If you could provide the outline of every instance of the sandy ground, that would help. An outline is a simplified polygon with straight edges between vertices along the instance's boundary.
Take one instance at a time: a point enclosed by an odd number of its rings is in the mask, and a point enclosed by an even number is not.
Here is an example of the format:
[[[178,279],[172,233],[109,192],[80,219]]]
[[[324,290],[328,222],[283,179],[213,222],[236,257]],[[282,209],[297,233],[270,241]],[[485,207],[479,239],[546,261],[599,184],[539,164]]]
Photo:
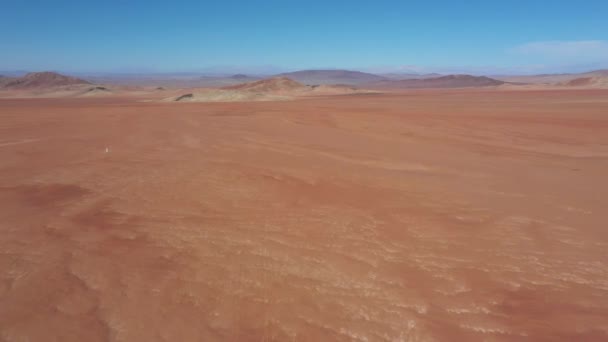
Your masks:
[[[608,329],[608,91],[419,91],[400,94],[341,96],[281,102],[164,104],[109,98],[0,100],[0,341],[453,341],[607,341]]]

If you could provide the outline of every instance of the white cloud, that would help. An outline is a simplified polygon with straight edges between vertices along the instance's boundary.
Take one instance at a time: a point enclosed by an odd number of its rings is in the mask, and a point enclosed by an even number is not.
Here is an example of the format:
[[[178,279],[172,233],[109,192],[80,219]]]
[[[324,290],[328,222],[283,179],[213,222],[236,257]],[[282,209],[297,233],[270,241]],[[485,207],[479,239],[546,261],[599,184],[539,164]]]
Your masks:
[[[608,41],[602,40],[583,40],[579,41],[555,41],[533,42],[527,43],[516,47],[510,50],[513,53],[530,57],[537,57],[555,61],[566,60],[570,61],[575,60],[580,62],[601,61],[608,59]]]

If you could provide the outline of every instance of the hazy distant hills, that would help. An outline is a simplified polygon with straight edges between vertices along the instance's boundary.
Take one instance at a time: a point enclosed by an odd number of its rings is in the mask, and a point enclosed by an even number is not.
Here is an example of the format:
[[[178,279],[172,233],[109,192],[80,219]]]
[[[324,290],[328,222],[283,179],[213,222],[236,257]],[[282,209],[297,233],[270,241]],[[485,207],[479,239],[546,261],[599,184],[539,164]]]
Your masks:
[[[278,77],[286,77],[301,83],[311,85],[345,84],[353,85],[380,81],[388,79],[387,78],[379,75],[356,71],[344,70],[304,70],[300,71],[279,74]]]
[[[365,87],[376,89],[401,89],[424,88],[449,88],[472,87],[499,86],[505,83],[505,82],[483,76],[461,75],[448,75],[439,77],[419,79],[388,80],[384,80],[372,83],[366,84]]]
[[[250,82],[273,77],[286,77],[306,85],[324,85],[337,84],[354,85],[378,81],[388,79],[387,77],[363,72],[346,70],[303,70],[292,72],[279,74],[261,75],[248,75],[244,74],[226,75],[203,75],[195,73],[163,74],[135,74],[97,75],[85,77],[97,83],[105,83],[127,85],[155,85],[181,87],[221,87],[235,85],[239,83]]]
[[[523,83],[534,84],[551,84],[562,83],[570,81],[578,78],[601,77],[608,77],[608,70],[596,70],[592,71],[583,73],[554,74],[529,75],[519,76],[492,76],[495,78],[507,82]]]
[[[149,74],[104,74],[84,75],[83,77],[95,83],[129,86],[158,86],[179,88],[198,87],[221,87],[259,80],[265,77],[241,74],[229,75],[202,75],[199,73],[153,73]]]
[[[434,78],[443,76],[442,74],[434,73],[421,74],[411,73],[385,73],[381,74],[378,74],[388,79],[396,80],[413,79],[419,79]]]

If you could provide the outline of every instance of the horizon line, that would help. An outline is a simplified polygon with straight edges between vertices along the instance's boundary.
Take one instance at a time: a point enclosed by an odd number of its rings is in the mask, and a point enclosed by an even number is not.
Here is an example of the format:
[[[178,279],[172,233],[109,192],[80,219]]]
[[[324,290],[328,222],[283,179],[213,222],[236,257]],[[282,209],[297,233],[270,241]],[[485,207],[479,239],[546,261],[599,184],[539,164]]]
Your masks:
[[[455,75],[498,76],[531,76],[581,74],[607,70],[608,68],[589,68],[578,71],[558,71],[530,72],[511,70],[511,72],[488,72],[459,70],[459,68],[440,70],[417,71],[411,70],[389,70],[377,72],[368,70],[365,70],[369,68],[347,68],[331,67],[309,68],[286,68],[280,71],[267,72],[241,70],[237,67],[232,70],[223,70],[219,69],[212,71],[204,69],[215,69],[215,67],[210,67],[199,70],[186,70],[176,71],[147,70],[116,70],[108,71],[96,70],[84,71],[73,71],[49,68],[33,69],[0,69],[0,76],[15,76],[24,75],[29,73],[52,72],[68,75],[92,75],[103,76],[122,75],[127,76],[148,75],[152,76],[156,75],[161,76],[178,75],[209,76],[213,77],[230,76],[242,74],[250,76],[272,76],[290,73],[306,71],[335,71],[358,72],[376,75],[418,75],[422,76],[435,74],[440,75]]]

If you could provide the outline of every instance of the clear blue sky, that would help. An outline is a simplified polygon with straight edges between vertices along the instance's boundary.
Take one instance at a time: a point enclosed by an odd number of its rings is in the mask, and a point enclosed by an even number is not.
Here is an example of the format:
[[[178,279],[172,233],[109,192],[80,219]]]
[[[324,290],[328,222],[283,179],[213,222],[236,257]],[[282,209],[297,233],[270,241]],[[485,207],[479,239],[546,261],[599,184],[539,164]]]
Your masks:
[[[520,71],[525,72],[567,71],[608,67],[608,0],[567,0],[367,1],[293,0],[271,1],[122,1],[8,0],[0,2],[0,70],[51,70],[76,72],[111,71],[196,71],[208,68],[253,71],[262,69],[345,68],[379,71],[438,71],[459,70],[483,73]]]

